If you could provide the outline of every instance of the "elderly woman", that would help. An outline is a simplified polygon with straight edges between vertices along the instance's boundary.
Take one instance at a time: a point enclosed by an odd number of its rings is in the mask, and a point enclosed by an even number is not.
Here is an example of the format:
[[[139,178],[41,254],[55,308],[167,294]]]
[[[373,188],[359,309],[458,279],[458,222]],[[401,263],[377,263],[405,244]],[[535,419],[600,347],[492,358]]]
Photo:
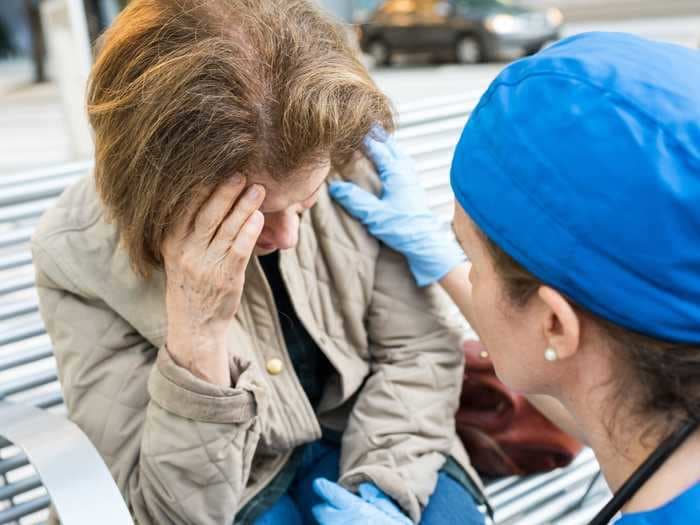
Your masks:
[[[490,352],[499,377],[515,390],[540,396],[538,403],[551,417],[579,434],[594,450],[615,497],[591,523],[601,525],[623,510],[619,525],[700,524],[700,121],[700,56],[694,51],[621,34],[585,34],[562,42],[535,56],[507,67],[485,93],[464,130],[452,164],[452,183],[458,203],[454,219],[455,230],[472,263],[458,265],[446,275],[434,274],[472,322]],[[402,251],[413,265],[440,268],[439,261],[450,260],[457,247],[437,241],[426,210],[416,206],[422,195],[406,159],[390,140],[373,144],[373,155],[389,191],[380,200],[351,184],[339,182],[331,191],[382,240]],[[321,510],[335,509],[335,497],[319,488],[328,502]]]
[[[344,177],[376,190],[380,184],[370,163],[354,156],[375,122],[392,128],[390,104],[374,85],[340,29],[304,0],[133,0],[102,39],[88,90],[88,109],[96,144],[95,173],[68,190],[44,217],[32,242],[41,310],[54,347],[68,412],[101,452],[138,524],[312,523],[313,481],[322,476],[361,494],[359,510],[378,525],[387,518],[426,523],[483,523],[473,498],[481,499],[478,483],[453,428],[461,381],[460,334],[441,289],[416,287],[403,257],[378,242],[328,197],[326,179]]]

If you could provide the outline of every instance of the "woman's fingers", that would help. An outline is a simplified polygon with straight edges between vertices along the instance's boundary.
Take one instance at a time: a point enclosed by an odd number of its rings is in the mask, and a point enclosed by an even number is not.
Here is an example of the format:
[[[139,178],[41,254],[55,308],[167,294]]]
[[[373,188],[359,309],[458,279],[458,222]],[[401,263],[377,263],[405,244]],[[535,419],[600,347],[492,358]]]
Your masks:
[[[220,224],[216,233],[210,244],[209,249],[213,250],[215,257],[223,256],[228,252],[235,240],[243,231],[244,226],[260,207],[265,197],[265,191],[263,186],[259,185],[252,185],[247,189],[230,210],[228,214]]]
[[[178,217],[177,221],[172,231],[168,236],[166,243],[170,245],[182,243],[190,235],[193,230],[196,217],[199,212],[208,198],[212,193],[211,188],[208,192],[205,188],[200,188],[195,193],[191,202],[188,203],[183,211],[184,213]]]
[[[260,211],[254,210],[243,225],[235,238],[231,244],[228,253],[228,258],[233,259],[231,263],[236,265],[239,271],[244,271],[249,261],[261,232],[264,224],[264,216]]]
[[[194,219],[194,230],[182,236],[163,251],[166,280],[166,298],[168,325],[168,349],[180,363],[184,363],[195,375],[213,383],[228,386],[232,382],[225,365],[228,359],[226,340],[226,330],[239,308],[245,280],[245,271],[264,223],[264,217],[259,210],[265,195],[263,186],[255,185],[244,191],[245,180],[241,177],[219,185],[200,207]]]
[[[205,247],[210,244],[217,232],[221,224],[225,219],[245,187],[245,178],[237,174],[231,179],[222,183],[216,187],[204,204],[200,208],[194,221],[194,226],[193,237],[199,245]]]

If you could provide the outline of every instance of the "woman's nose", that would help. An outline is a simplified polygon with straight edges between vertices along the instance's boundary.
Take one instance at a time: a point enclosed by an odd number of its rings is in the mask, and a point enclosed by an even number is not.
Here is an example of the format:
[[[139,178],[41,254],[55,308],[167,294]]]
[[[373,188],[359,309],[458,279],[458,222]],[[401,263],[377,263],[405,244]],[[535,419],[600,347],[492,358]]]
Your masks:
[[[261,237],[265,243],[274,244],[277,249],[284,250],[295,247],[298,241],[299,219],[298,215],[293,212],[280,212],[266,216],[264,232]]]

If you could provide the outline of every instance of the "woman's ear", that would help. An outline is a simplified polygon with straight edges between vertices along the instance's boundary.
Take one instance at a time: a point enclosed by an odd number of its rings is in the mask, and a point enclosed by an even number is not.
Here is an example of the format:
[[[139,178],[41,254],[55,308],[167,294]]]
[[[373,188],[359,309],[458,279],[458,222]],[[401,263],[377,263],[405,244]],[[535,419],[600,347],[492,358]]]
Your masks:
[[[548,349],[542,349],[544,354],[546,350],[556,359],[565,359],[573,356],[580,349],[581,322],[576,311],[568,300],[554,289],[547,286],[541,286],[538,291],[538,295],[545,305],[546,314],[542,322],[543,335],[548,345]],[[551,350],[555,350],[556,354],[551,354]]]

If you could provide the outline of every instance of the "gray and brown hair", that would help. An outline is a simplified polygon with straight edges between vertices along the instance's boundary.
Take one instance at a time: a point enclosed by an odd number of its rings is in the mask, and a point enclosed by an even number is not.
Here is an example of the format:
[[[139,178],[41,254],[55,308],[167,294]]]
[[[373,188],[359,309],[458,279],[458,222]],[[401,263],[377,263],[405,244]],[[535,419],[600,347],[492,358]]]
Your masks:
[[[311,1],[302,0],[133,0],[101,39],[88,90],[88,114],[96,139],[96,184],[111,221],[115,222],[135,269],[144,276],[161,264],[160,246],[167,232],[200,190],[212,187],[236,173],[261,172],[279,180],[330,157],[336,165],[348,161],[375,122],[393,130],[393,112],[388,100],[373,83],[345,29],[323,14]]]

